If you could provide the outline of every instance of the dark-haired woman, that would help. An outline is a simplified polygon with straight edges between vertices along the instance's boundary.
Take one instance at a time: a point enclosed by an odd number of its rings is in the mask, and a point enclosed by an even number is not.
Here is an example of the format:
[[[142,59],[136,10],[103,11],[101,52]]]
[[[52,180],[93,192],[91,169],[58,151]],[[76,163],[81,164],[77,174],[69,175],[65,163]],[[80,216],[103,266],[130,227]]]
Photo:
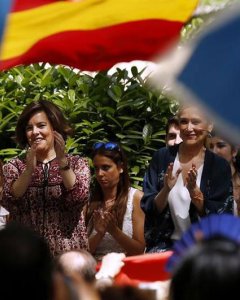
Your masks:
[[[42,100],[30,103],[23,111],[18,120],[16,128],[16,137],[19,145],[27,149],[25,157],[16,157],[3,166],[4,177],[3,204],[9,211],[11,220],[15,221],[32,228],[41,234],[48,242],[53,255],[56,255],[67,250],[83,248],[88,250],[88,244],[86,231],[82,209],[88,198],[89,194],[90,172],[88,164],[86,160],[78,156],[67,155],[65,152],[65,140],[67,136],[72,133],[72,129],[58,107],[50,101]]]
[[[97,143],[94,145],[92,157],[95,170],[96,178],[95,188],[86,210],[86,221],[89,232],[89,246],[91,252],[98,261],[106,254],[110,252],[123,252],[127,255],[134,255],[143,253],[145,245],[144,240],[144,214],[140,207],[140,201],[143,195],[141,191],[131,187],[128,173],[126,157],[118,144],[109,142],[110,143]]]
[[[218,155],[226,159],[229,163],[231,168],[232,178],[233,187],[234,205],[234,214],[240,216],[240,162],[239,151],[237,146],[229,143],[229,142],[217,135],[212,134],[211,138],[209,140],[209,146],[210,150],[211,150]]]

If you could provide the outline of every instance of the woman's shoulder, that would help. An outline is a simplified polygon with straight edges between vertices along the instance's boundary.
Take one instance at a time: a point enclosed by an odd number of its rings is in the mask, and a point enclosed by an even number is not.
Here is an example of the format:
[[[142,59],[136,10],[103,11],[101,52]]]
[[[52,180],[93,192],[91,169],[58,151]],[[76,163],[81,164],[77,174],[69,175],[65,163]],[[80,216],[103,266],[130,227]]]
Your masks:
[[[84,157],[77,154],[66,154],[67,159],[69,160],[73,163],[80,163],[78,162],[85,164],[89,164],[89,161],[87,157]]]
[[[14,165],[14,166],[18,166],[25,165],[26,163],[26,161],[25,156],[23,156],[19,157],[21,156],[12,158],[3,164],[3,167]]]
[[[166,159],[167,159],[167,160],[172,158],[176,156],[179,148],[179,145],[173,145],[175,146],[166,147],[166,146],[161,148],[154,152],[153,156],[153,160]]]
[[[136,201],[140,201],[143,195],[143,192],[139,189],[132,187],[130,187],[129,191],[129,195],[132,195],[132,199]]]

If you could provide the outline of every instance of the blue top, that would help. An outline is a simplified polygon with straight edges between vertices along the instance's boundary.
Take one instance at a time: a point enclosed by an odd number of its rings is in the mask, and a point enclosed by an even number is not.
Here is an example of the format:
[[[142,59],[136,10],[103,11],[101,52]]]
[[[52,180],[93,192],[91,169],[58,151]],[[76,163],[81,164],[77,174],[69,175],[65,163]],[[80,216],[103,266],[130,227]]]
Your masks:
[[[164,147],[154,153],[152,160],[146,173],[144,179],[144,195],[141,201],[141,206],[145,214],[145,226],[144,230],[146,245],[146,252],[160,252],[172,249],[172,243],[171,237],[174,230],[174,226],[170,211],[168,204],[160,214],[155,204],[154,199],[159,192],[163,188],[164,180],[164,175],[169,164],[174,161],[178,151],[179,145],[168,147],[169,148]],[[200,187],[204,197],[204,210],[206,215],[213,213],[221,214],[224,213],[233,213],[233,197],[230,165],[226,160],[213,153],[206,149]],[[193,203],[191,202],[189,212],[191,222],[195,222],[199,220],[198,212]]]

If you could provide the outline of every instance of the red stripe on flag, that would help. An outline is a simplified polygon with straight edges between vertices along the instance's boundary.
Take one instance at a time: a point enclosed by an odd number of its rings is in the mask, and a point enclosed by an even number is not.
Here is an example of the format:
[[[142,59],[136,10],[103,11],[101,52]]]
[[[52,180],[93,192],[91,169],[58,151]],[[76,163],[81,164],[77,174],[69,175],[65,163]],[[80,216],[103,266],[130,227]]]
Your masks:
[[[21,11],[38,7],[44,5],[45,5],[59,1],[60,0],[14,0],[13,3],[11,11],[14,12]]]
[[[84,70],[94,71],[107,69],[119,62],[127,62],[133,60],[148,60],[153,59],[153,54],[156,55],[164,50],[170,41],[178,37],[183,24],[180,22],[175,22],[160,20],[142,20],[144,21],[129,22],[95,30],[81,31],[68,31],[49,36],[39,41],[35,45],[22,55],[11,59],[0,62],[0,69],[6,69],[21,64],[28,64],[38,62],[48,62],[54,64],[63,64],[75,67]]]

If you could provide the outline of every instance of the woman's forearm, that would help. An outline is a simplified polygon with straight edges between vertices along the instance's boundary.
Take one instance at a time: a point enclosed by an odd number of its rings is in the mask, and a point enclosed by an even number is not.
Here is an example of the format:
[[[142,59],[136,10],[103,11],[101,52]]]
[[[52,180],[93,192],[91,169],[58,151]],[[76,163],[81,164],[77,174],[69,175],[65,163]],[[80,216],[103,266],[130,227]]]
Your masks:
[[[135,239],[130,237],[124,233],[123,234],[122,230],[117,227],[113,230],[111,230],[110,234],[112,235],[114,239],[118,242],[128,255],[136,255],[141,254],[144,252],[145,244]]]
[[[32,176],[32,172],[29,170],[27,169],[23,171],[23,172],[15,182],[13,183],[11,191],[13,196],[17,198],[18,198],[22,197],[25,193],[31,181]]]
[[[67,190],[71,190],[73,187],[76,181],[76,176],[74,172],[70,166],[68,161],[65,157],[63,160],[59,160],[59,169],[62,177],[63,183],[65,187]]]
[[[204,199],[203,194],[199,188],[195,188],[195,189],[189,191],[189,192],[191,199],[197,210],[199,215],[201,216],[204,215]]]
[[[164,186],[157,195],[154,199],[155,204],[159,212],[161,212],[165,209],[166,205],[167,207],[168,197],[170,190],[167,186]]]
[[[98,232],[90,237],[89,238],[89,249],[91,253],[94,253],[97,247],[101,241],[104,235],[104,234]]]

